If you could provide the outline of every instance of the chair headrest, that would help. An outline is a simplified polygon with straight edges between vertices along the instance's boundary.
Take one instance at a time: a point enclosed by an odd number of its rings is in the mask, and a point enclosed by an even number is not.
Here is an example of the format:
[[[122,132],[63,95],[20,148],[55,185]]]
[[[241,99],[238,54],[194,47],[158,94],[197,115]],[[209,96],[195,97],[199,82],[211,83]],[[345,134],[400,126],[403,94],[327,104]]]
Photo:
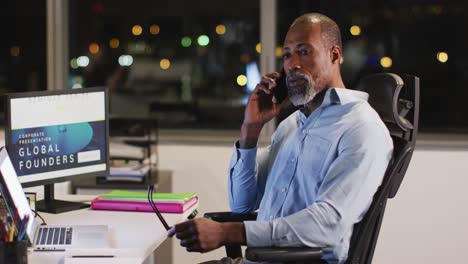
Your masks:
[[[400,92],[404,84],[404,83],[401,77],[392,73],[378,73],[363,77],[359,82],[356,88],[358,90],[363,91],[369,94],[369,103],[376,111],[387,125],[396,125],[401,129],[405,131],[413,129],[413,124],[404,117],[408,111],[412,106],[412,102],[401,99],[399,99]]]

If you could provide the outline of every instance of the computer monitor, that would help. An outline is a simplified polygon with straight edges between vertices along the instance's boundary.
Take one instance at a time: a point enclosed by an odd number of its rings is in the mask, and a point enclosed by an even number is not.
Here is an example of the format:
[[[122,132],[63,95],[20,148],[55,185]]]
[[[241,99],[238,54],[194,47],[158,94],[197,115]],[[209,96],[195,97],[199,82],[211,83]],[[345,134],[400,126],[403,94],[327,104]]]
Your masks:
[[[21,93],[6,94],[6,111],[7,125],[5,131],[5,144],[10,156],[20,181],[23,187],[28,187],[44,185],[44,200],[37,202],[36,206],[37,210],[53,213],[58,213],[83,208],[89,205],[58,200],[54,200],[54,183],[72,180],[76,177],[101,176],[109,173],[108,112],[108,96],[106,88],[82,88],[78,89],[70,89]]]

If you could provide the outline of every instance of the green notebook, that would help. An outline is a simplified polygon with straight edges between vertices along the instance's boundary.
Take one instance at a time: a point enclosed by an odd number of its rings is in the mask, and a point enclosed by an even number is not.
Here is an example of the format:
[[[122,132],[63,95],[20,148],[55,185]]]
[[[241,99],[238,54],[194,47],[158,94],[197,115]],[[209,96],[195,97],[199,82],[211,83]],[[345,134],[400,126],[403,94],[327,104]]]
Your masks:
[[[121,190],[112,190],[111,192],[100,195],[99,198],[101,200],[114,200],[135,201],[147,201],[147,193],[138,192]],[[196,197],[196,193],[153,193],[153,200],[159,202],[167,202],[182,203],[195,197]]]

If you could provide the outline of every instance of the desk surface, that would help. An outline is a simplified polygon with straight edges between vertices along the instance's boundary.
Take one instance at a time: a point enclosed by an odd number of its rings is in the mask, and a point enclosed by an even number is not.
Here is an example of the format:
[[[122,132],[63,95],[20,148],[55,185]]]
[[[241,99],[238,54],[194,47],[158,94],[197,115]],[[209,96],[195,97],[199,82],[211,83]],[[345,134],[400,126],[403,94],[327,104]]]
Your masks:
[[[117,257],[123,257],[134,260],[131,263],[142,263],[167,237],[167,233],[164,227],[154,213],[140,212],[108,211],[103,211],[87,209],[57,214],[53,214],[41,213],[48,224],[103,224],[109,226],[109,238],[111,249],[105,251],[111,252]],[[76,250],[70,250],[66,252],[36,252],[30,251],[28,254],[28,263],[64,263],[65,256]],[[185,219],[194,209],[184,214],[162,214],[170,226]],[[74,195],[66,195],[58,198],[67,200],[89,202],[94,196]],[[99,263],[98,259],[91,263]]]

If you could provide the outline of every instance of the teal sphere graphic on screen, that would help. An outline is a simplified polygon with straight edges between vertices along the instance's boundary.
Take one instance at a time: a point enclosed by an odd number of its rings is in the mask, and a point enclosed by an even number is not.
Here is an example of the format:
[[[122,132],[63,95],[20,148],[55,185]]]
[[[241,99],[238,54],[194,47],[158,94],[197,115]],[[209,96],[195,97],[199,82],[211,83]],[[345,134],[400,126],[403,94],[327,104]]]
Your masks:
[[[59,150],[60,154],[70,154],[78,152],[82,150],[91,142],[93,135],[93,130],[89,123],[76,123],[78,124],[57,125],[44,128],[45,135],[49,136],[52,140],[47,144],[57,145]]]

